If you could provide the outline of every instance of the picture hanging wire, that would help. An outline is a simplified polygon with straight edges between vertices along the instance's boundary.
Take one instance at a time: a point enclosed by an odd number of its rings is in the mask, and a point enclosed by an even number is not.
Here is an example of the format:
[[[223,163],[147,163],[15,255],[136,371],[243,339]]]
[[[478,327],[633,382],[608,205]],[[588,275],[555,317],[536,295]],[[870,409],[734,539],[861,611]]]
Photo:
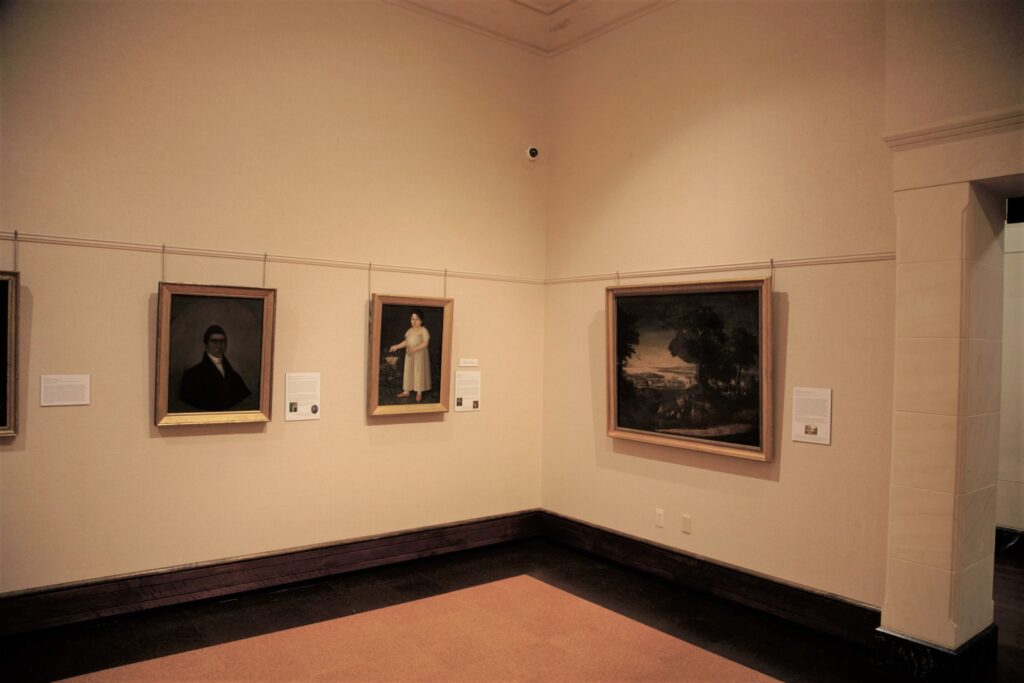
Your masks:
[[[160,278],[161,282],[166,282],[166,277],[165,273],[166,271],[166,244],[164,243],[161,250],[161,276]]]
[[[616,286],[620,286],[621,284],[620,273],[617,269],[616,274]]]
[[[448,272],[446,267],[444,271],[443,297],[447,298],[447,274]]]
[[[13,250],[13,268],[14,272],[18,272],[18,232],[17,230],[14,231]]]
[[[368,265],[368,274],[367,287],[368,299],[372,298],[372,270],[373,266],[371,261]]]
[[[770,294],[774,294],[775,273],[774,270],[774,260],[772,257],[770,260],[771,291]]]

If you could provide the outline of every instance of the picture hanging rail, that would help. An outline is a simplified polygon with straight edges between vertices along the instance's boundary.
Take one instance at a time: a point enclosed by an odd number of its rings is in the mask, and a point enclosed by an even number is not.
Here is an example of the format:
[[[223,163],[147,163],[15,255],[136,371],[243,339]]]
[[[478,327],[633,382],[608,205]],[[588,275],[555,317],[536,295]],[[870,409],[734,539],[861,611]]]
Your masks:
[[[433,276],[444,278],[475,280],[534,285],[560,285],[589,282],[602,282],[720,273],[734,273],[743,271],[850,264],[895,260],[895,251],[807,257],[654,269],[586,274],[550,278],[515,276],[425,267],[420,267],[372,263],[373,271]],[[167,245],[0,230],[0,240],[14,241],[16,233],[19,243],[64,246],[162,254],[164,260],[169,256],[188,256],[256,261],[271,264],[275,263],[367,271],[371,268],[371,263],[363,262],[287,255],[185,247]],[[166,280],[162,271],[161,280]]]

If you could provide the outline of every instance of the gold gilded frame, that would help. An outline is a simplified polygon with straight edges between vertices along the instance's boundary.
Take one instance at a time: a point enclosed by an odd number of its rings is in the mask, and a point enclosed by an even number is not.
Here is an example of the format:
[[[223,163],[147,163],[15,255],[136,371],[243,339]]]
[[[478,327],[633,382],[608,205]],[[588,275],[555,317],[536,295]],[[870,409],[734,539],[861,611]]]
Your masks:
[[[454,303],[452,299],[399,296],[373,294],[370,306],[370,332],[367,415],[372,416],[448,412],[450,387],[452,324]],[[441,360],[437,391],[438,401],[417,403],[413,400],[396,404],[381,403],[381,383],[382,357],[388,355],[385,349],[394,339],[382,339],[385,306],[428,309],[433,309],[432,317],[436,319],[439,314],[442,321],[442,331],[440,343]],[[385,365],[397,365],[399,358],[392,355],[394,362]]]
[[[6,339],[6,352],[4,360],[6,371],[4,386],[5,396],[4,408],[1,412],[0,437],[15,436],[17,432],[18,402],[17,392],[18,388],[18,328],[19,272],[0,271],[0,281],[6,282],[6,314],[0,322],[4,326],[0,333]]]
[[[771,277],[753,279],[646,286],[607,287],[606,294],[607,376],[607,432],[609,437],[761,461],[772,460],[773,444]],[[759,398],[756,402],[758,427],[747,432],[757,435],[757,445],[747,445],[713,437],[717,428],[724,437],[734,425],[720,424],[701,429],[691,422],[693,413],[684,413],[689,407],[686,391],[679,386],[697,386],[694,378],[676,380],[677,384],[670,386],[658,372],[651,372],[648,376],[629,381],[627,389],[648,392],[647,396],[660,400],[658,410],[668,409],[669,417],[651,417],[651,410],[634,411],[649,420],[670,423],[675,417],[674,409],[686,417],[679,418],[680,429],[644,429],[620,424],[619,407],[619,365],[621,351],[616,348],[619,335],[617,315],[620,297],[664,297],[658,300],[671,304],[689,297],[689,304],[710,303],[708,295],[737,292],[757,292],[756,310],[744,310],[745,317],[755,316],[758,333],[757,348],[757,370]],[[740,370],[737,366],[733,392],[740,394]],[[634,404],[641,407],[641,400]]]
[[[228,424],[266,422],[271,420],[276,291],[272,289],[174,283],[161,282],[159,286],[154,420],[157,426]],[[260,343],[258,358],[259,374],[258,406],[254,409],[239,410],[169,411],[170,392],[178,389],[170,386],[171,356],[182,352],[172,347],[172,301],[177,296],[198,297],[209,297],[212,304],[220,305],[230,311],[233,302],[257,302],[262,313],[262,323],[258,329],[248,330],[250,337],[258,334]],[[232,330],[232,339],[236,338],[239,332]],[[219,321],[211,319],[212,324]]]

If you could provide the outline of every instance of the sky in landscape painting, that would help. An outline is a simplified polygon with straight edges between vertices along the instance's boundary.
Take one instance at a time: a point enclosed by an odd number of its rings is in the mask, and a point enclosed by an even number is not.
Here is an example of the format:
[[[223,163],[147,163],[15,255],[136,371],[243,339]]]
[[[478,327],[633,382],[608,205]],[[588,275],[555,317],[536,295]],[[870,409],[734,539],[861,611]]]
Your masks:
[[[685,362],[671,354],[668,347],[676,332],[659,326],[645,325],[638,329],[640,340],[635,346],[635,354],[629,358],[628,363],[624,370],[627,375],[653,373],[661,375],[666,379],[677,379],[681,376],[692,376],[695,372],[696,365]]]

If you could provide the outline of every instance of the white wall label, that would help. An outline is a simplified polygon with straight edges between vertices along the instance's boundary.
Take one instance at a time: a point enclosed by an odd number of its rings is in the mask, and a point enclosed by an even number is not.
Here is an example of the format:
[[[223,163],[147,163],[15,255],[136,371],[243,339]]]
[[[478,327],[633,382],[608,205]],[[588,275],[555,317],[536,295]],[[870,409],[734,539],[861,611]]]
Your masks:
[[[319,420],[321,407],[320,402],[320,373],[286,373],[285,410],[285,421],[308,420]]]
[[[831,414],[832,392],[831,388],[813,388],[795,387],[793,395],[793,409],[792,440],[806,442],[830,445],[831,441]]]
[[[477,367],[479,363],[478,364],[478,359],[474,358],[463,358],[459,360],[460,367]]]
[[[455,411],[475,411],[480,409],[481,385],[481,375],[480,371],[459,371],[455,373],[456,377],[455,396]]]
[[[40,398],[40,405],[44,407],[56,406],[90,405],[90,396],[91,376],[87,374],[77,374],[59,375],[54,374],[50,375],[41,375]]]

